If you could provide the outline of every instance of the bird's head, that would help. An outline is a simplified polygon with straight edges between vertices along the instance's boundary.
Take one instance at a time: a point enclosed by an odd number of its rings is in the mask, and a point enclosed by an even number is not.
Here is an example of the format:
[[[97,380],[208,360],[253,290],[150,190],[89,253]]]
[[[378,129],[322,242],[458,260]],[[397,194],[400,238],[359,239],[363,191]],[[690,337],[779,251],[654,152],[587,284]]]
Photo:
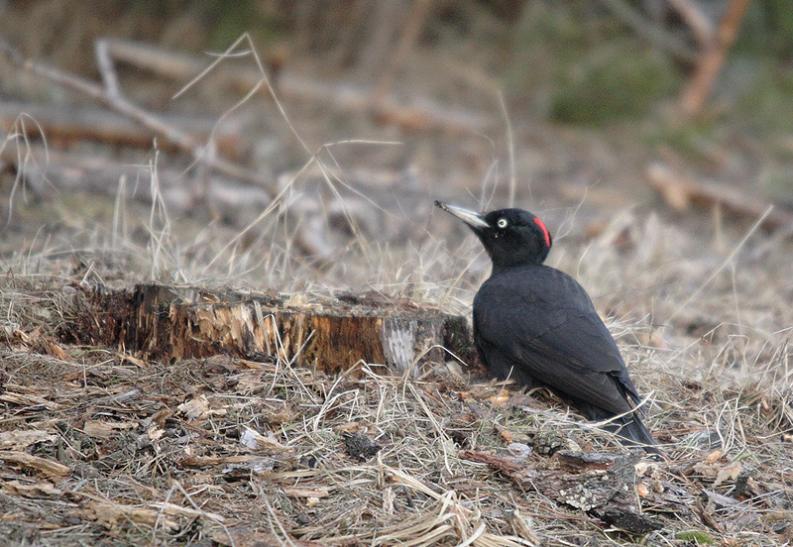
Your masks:
[[[491,259],[495,270],[530,264],[542,264],[549,252],[552,244],[551,235],[543,221],[535,215],[525,210],[514,208],[496,210],[485,213],[479,213],[436,200],[435,205],[463,221],[479,238]]]

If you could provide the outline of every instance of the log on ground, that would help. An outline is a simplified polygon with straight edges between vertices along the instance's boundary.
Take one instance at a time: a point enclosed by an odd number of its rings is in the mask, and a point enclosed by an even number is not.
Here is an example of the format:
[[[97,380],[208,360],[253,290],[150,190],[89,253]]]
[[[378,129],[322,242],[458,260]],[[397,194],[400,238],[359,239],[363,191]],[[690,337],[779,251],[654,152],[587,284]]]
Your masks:
[[[81,141],[90,141],[117,146],[150,149],[156,136],[154,132],[117,113],[93,107],[70,104],[55,105],[6,101],[0,101],[0,128],[9,133],[16,131],[24,133],[30,139],[40,139],[45,136],[49,144],[68,145]],[[213,133],[217,120],[195,115],[187,116],[161,114],[163,121],[190,135],[198,142],[207,141],[211,136],[219,154],[231,160],[240,160],[246,153],[239,126],[221,127]],[[171,152],[183,151],[166,138],[160,138],[158,144],[159,149]]]
[[[78,295],[71,320],[60,334],[68,341],[107,345],[155,359],[172,360],[227,354],[252,359],[277,357],[288,363],[312,366],[331,372],[347,370],[362,362],[386,365],[389,369],[400,372],[427,361],[442,362],[451,358],[447,350],[471,365],[476,362],[467,320],[462,316],[452,315],[405,300],[393,300],[371,293],[357,295],[344,293],[322,298],[304,295],[285,295],[150,284],[141,284],[128,289],[95,289]]]

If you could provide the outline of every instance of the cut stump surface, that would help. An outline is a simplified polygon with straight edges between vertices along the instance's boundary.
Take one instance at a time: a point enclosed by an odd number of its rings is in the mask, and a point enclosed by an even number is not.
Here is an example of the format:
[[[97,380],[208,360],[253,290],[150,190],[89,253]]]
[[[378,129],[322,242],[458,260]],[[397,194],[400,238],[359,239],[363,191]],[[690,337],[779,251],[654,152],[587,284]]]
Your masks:
[[[319,297],[304,295],[288,295],[148,284],[126,289],[96,289],[79,298],[74,319],[64,336],[81,342],[119,347],[122,351],[138,353],[150,358],[173,360],[228,354],[250,359],[275,356],[296,365],[316,365],[319,369],[331,372],[346,370],[361,362],[386,365],[393,370],[402,371],[426,360],[441,362],[450,358],[449,351],[468,363],[476,362],[468,321],[463,316],[452,315],[405,300],[393,300],[374,293],[357,295],[341,293],[333,297]]]

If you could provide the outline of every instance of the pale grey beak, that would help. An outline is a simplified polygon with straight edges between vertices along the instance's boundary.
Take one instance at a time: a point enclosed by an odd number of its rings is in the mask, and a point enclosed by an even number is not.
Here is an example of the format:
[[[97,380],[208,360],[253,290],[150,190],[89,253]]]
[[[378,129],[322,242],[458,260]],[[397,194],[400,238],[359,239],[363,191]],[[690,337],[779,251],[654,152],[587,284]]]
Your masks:
[[[488,228],[489,224],[484,220],[481,214],[467,209],[442,202],[436,200],[434,203],[436,207],[438,207],[456,217],[464,222],[474,229],[479,228]]]

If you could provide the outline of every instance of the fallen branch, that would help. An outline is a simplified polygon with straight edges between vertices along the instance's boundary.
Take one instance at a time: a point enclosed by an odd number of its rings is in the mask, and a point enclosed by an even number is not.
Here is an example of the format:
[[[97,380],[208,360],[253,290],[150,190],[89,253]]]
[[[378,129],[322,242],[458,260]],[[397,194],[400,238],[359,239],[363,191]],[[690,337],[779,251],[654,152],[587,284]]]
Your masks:
[[[257,359],[275,357],[289,363],[314,366],[327,371],[348,370],[361,362],[386,365],[400,372],[411,370],[419,362],[430,360],[437,362],[449,358],[443,347],[469,362],[475,362],[469,329],[465,318],[422,307],[405,300],[389,300],[375,294],[340,294],[333,298],[322,299],[312,296],[287,296],[270,293],[253,293],[158,285],[138,285],[131,289],[94,291],[78,299],[73,320],[61,334],[73,340],[124,348],[123,352],[141,352],[148,357],[166,360],[227,354]]]
[[[4,466],[9,465],[14,465],[38,471],[49,477],[59,479],[69,475],[72,471],[69,467],[51,459],[31,455],[25,452],[19,451],[0,451],[0,460]]]
[[[380,96],[375,104],[371,101],[373,94],[371,90],[342,83],[328,84],[282,70],[278,78],[279,95],[292,100],[300,100],[331,107],[347,112],[370,114],[380,123],[396,125],[404,129],[413,131],[436,130],[454,134],[483,132],[490,122],[489,117],[477,113],[449,109],[425,99],[409,105],[401,103],[391,95]],[[207,63],[201,58],[169,51],[149,45],[107,38],[108,53],[115,59],[139,68],[148,70],[164,77],[181,81],[190,80],[205,69]],[[244,92],[248,92],[262,81],[262,75],[258,70],[227,66],[217,69],[217,77]]]
[[[703,207],[720,207],[722,212],[731,214],[742,219],[754,221],[763,216],[771,204],[724,185],[694,180],[662,163],[653,163],[646,169],[646,176],[650,185],[659,192],[669,206],[678,211],[686,210],[691,204]],[[793,226],[793,212],[778,207],[770,211],[763,221],[763,227],[769,230],[776,230]]]
[[[0,54],[15,66],[62,86],[82,94],[140,124],[189,154],[212,170],[259,186],[269,193],[275,195],[273,182],[223,159],[215,156],[211,151],[213,144],[202,146],[198,140],[188,133],[169,124],[161,117],[146,111],[123,98],[109,93],[101,86],[75,75],[23,57],[8,44],[0,42]]]
[[[81,193],[135,201],[149,206],[155,198],[162,201],[169,212],[182,216],[195,214],[202,200],[209,204],[211,216],[232,227],[243,230],[271,201],[269,195],[258,187],[217,175],[208,175],[160,165],[157,169],[157,196],[152,196],[151,169],[148,164],[122,163],[101,156],[58,152],[34,145],[20,155],[13,146],[7,146],[0,154],[0,165],[4,164],[23,177],[26,187],[32,194],[44,199],[52,198],[53,192]],[[287,213],[300,219],[302,249],[312,256],[329,257],[346,246],[354,235],[349,230],[350,221],[368,238],[393,241],[411,237],[410,227],[401,222],[393,221],[369,202],[356,195],[321,194],[326,185],[319,170],[308,170],[304,175],[312,199],[296,199],[288,206]],[[367,194],[389,200],[393,186],[403,182],[405,177],[401,173],[367,170],[353,170],[344,174],[359,187],[368,184]],[[405,189],[407,198],[419,204],[425,200],[424,194],[412,195]],[[288,184],[297,174],[289,172],[278,177],[283,184]]]
[[[7,147],[0,154],[0,161],[12,166],[23,176],[29,190],[35,195],[45,199],[52,195],[53,190],[70,193],[77,192],[114,197],[119,195],[126,200],[133,200],[150,205],[153,199],[150,181],[152,175],[149,165],[116,162],[101,156],[59,152],[50,150],[46,153],[42,147],[32,147],[29,154],[19,155],[13,147]],[[196,208],[199,188],[214,212],[230,220],[231,225],[241,227],[271,202],[269,194],[260,188],[216,175],[205,180],[198,174],[186,173],[182,170],[157,166],[159,196],[171,213],[188,214]]]
[[[24,129],[29,139],[40,137],[41,130],[49,143],[62,143],[67,145],[77,141],[85,140],[120,146],[146,149],[151,148],[155,133],[123,116],[105,110],[75,105],[53,105],[16,102],[0,102],[0,127],[10,132],[21,114],[29,116],[37,123],[24,124],[24,128],[17,125],[18,130]],[[163,123],[176,128],[188,135],[197,142],[208,139],[214,124],[213,120],[192,116],[161,115]],[[219,153],[230,159],[239,159],[243,154],[243,148],[239,133],[236,129],[232,132],[217,131],[214,141]],[[167,138],[161,138],[158,142],[158,148],[167,151],[185,151]]]
[[[683,91],[680,100],[681,110],[688,116],[694,116],[700,113],[712,91],[713,86],[727,55],[728,51],[735,41],[742,20],[748,7],[750,0],[731,0],[720,22],[718,30],[704,47],[699,59],[693,76]]]

